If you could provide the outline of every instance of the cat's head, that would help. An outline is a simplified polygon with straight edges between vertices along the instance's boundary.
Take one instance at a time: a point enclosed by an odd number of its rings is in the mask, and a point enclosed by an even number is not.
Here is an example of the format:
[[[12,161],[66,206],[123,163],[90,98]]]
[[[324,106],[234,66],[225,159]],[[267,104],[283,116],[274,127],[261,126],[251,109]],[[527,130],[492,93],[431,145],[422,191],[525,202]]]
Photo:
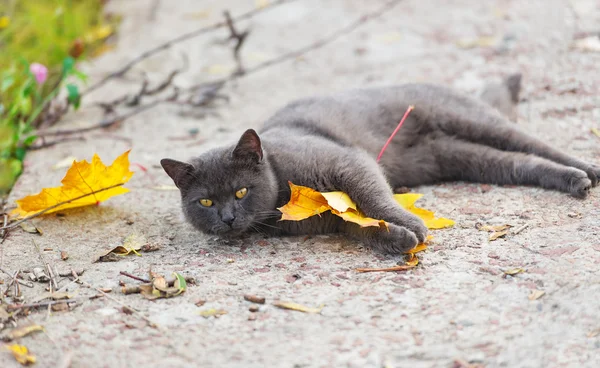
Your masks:
[[[277,199],[277,186],[275,177],[262,148],[260,139],[254,130],[250,129],[244,133],[235,147],[215,149],[207,152],[189,163],[168,159],[161,160],[161,165],[180,190],[184,215],[193,226],[203,232],[223,236],[235,236],[249,229],[254,222],[266,218],[265,214],[272,213]]]

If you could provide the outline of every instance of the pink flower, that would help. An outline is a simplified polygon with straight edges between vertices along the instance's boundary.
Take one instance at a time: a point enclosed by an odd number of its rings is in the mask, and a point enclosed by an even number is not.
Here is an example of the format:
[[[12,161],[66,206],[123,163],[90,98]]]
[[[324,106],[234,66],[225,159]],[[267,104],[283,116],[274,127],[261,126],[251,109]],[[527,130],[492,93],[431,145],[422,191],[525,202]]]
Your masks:
[[[39,85],[43,84],[46,80],[48,75],[48,69],[43,65],[39,63],[33,63],[31,64],[30,65],[30,71],[34,76],[36,80],[36,81]]]

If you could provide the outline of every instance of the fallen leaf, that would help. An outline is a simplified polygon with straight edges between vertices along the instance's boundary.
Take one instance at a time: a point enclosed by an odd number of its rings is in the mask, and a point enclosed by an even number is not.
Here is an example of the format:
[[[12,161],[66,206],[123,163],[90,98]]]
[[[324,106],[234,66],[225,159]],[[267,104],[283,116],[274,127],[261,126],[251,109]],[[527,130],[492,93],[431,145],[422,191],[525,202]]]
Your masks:
[[[185,278],[177,272],[173,273],[175,278],[172,282],[173,286],[169,286],[169,283],[163,276],[151,273],[152,279],[152,284],[147,284],[139,285],[139,291],[146,299],[153,300],[161,298],[167,298],[176,296],[186,291],[187,285]],[[128,293],[127,290],[121,290],[125,293]]]
[[[114,50],[117,47],[113,44],[109,44],[106,43],[102,44],[97,47],[95,47],[91,53],[91,57],[96,58],[107,52]]]
[[[228,313],[224,310],[216,309],[209,309],[205,310],[198,312],[198,314],[205,318],[213,317],[217,318],[222,315],[226,314]]]
[[[10,345],[6,345],[7,349],[12,352],[13,355],[17,362],[25,366],[36,363],[36,357],[29,353],[28,349],[24,345],[12,344]]]
[[[600,38],[596,35],[592,36],[591,36],[576,40],[574,44],[574,48],[584,51],[600,52]]]
[[[389,272],[404,271],[412,269],[416,267],[416,265],[410,265],[406,264],[404,265],[399,265],[391,267],[383,268],[357,268],[356,271],[359,272],[365,273],[366,272]]]
[[[508,234],[508,230],[504,230],[506,231],[500,231],[491,233],[489,237],[489,241],[493,241],[499,239],[497,238],[503,237]]]
[[[511,276],[513,276],[520,273],[524,273],[526,271],[522,268],[512,268],[514,269],[509,269],[504,271],[504,274]]]
[[[72,165],[76,162],[77,158],[73,156],[69,156],[59,161],[59,162],[52,166],[53,171],[54,170],[58,170],[64,168],[70,167]]]
[[[310,188],[289,183],[291,191],[289,203],[277,209],[283,214],[280,220],[298,221],[329,211],[347,221],[359,224],[362,227],[373,227],[387,228],[387,223],[383,220],[366,217],[347,194],[339,191],[322,193]],[[403,207],[408,211],[423,219],[427,227],[431,229],[437,229],[447,227],[454,225],[454,221],[443,218],[436,218],[433,212],[413,206],[415,202],[422,197],[422,194],[407,193],[394,195],[394,199]]]
[[[61,260],[65,261],[69,259],[69,256],[67,252],[65,251],[60,251],[60,254]]]
[[[281,220],[299,221],[318,214],[331,210],[325,197],[320,193],[310,188],[301,186],[294,185],[293,183],[289,182],[291,193],[289,202],[278,210],[282,212],[282,216]]]
[[[467,38],[456,41],[456,45],[461,48],[467,49],[479,47],[483,48],[492,47],[496,45],[499,41],[497,37],[483,36],[484,37],[472,38]]]
[[[591,130],[591,132],[599,138],[600,138],[600,129],[599,129],[592,127]]]
[[[32,224],[28,222],[24,222],[18,225],[25,231],[29,233],[43,235],[43,231]]]
[[[21,338],[30,334],[34,332],[43,331],[43,327],[36,324],[31,325],[23,326],[15,328],[2,335],[2,340],[7,341],[11,341],[15,339]]]
[[[257,9],[261,9],[267,7],[269,5],[270,1],[268,0],[255,0],[255,6]]]
[[[417,216],[423,220],[428,229],[440,229],[450,227],[454,225],[455,221],[445,218],[439,218],[435,217],[435,213],[431,211],[421,208],[415,206],[416,201],[421,198],[424,194],[412,193],[406,193],[402,194],[394,194],[394,198],[403,208]]]
[[[73,163],[62,180],[62,187],[44,188],[39,194],[27,196],[16,201],[18,206],[11,214],[22,218],[50,208],[56,206],[44,213],[48,214],[66,209],[98,204],[113,196],[129,192],[121,185],[128,181],[134,173],[129,170],[128,150],[113,161],[111,166],[106,167],[96,153],[93,158],[91,164],[85,160]]]
[[[532,290],[530,294],[528,295],[528,299],[532,301],[536,300],[542,297],[545,293],[545,291],[537,290]]]
[[[593,330],[589,332],[588,332],[586,336],[589,338],[592,338],[597,336],[600,335],[600,328]]]
[[[291,302],[276,302],[272,304],[279,308],[291,310],[298,311],[306,313],[317,314],[321,312],[324,307],[324,305],[320,305],[319,307],[315,308],[309,307],[299,304]]]
[[[513,226],[508,224],[500,225],[484,225],[478,222],[475,226],[478,230],[482,231],[495,232],[499,232],[507,230]]]
[[[418,265],[419,261],[418,262],[418,257],[413,253],[409,253],[408,260],[405,261],[405,265],[414,267]]]

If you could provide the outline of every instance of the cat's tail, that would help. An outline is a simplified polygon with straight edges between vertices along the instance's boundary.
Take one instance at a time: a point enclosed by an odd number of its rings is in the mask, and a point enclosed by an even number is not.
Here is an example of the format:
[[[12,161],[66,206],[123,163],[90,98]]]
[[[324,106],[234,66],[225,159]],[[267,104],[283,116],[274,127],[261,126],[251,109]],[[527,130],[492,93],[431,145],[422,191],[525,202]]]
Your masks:
[[[516,73],[506,77],[501,83],[487,83],[479,94],[480,99],[487,103],[514,122],[517,122],[517,110],[516,105],[518,104],[521,87],[522,73]]]

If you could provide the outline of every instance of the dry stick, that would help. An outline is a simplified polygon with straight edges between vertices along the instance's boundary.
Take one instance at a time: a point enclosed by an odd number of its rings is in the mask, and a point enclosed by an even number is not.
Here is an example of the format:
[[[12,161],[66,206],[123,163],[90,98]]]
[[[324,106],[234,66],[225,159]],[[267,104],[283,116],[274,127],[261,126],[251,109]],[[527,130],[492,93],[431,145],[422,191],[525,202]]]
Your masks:
[[[133,275],[128,273],[124,271],[120,271],[121,276],[122,275],[133,279],[139,281],[146,283],[150,283],[152,281]]]
[[[68,303],[72,304],[74,303],[78,303],[79,301],[87,299],[88,298],[82,298],[80,299],[73,299],[61,300],[41,302],[36,303],[22,304],[8,304],[6,308],[7,308],[7,311],[11,311],[24,308],[34,308],[45,307],[50,306],[55,304]]]
[[[36,248],[39,254],[41,260],[44,264],[47,270],[49,276],[51,280],[50,287],[50,293],[59,289],[58,283],[56,279],[56,275],[52,268],[52,267],[49,263],[45,261],[45,259],[41,250],[35,241],[32,238],[32,242]],[[52,287],[52,286],[54,286],[54,291]]]
[[[395,266],[387,268],[357,268],[356,271],[359,272],[363,273],[368,272],[388,272],[401,271],[405,271],[417,267],[413,265],[397,265],[399,266]]]
[[[20,284],[30,288],[33,288],[34,286],[32,282],[23,280],[21,279],[17,279],[17,282],[20,283]],[[7,271],[0,267],[0,271],[12,277],[12,275]]]
[[[0,229],[1,230],[13,228],[26,221],[30,220],[46,213],[56,208],[61,206],[86,197],[92,195],[111,189],[124,185],[126,183],[120,183],[118,184],[112,185],[108,187],[104,188],[73,198],[69,200],[58,203],[43,210],[34,214],[27,216],[24,218],[9,225],[6,225],[1,228]]]
[[[291,59],[294,59],[307,53],[321,48],[354,31],[371,20],[379,17],[396,6],[396,5],[403,0],[391,0],[386,3],[380,8],[370,13],[365,14],[353,22],[344,27],[337,30],[322,39],[317,41],[312,44],[284,54],[278,57],[266,61],[246,70],[243,76],[246,76],[271,66],[282,63]],[[242,76],[231,75],[231,76],[220,79],[213,82],[227,82],[241,77]],[[206,84],[205,82],[186,89],[189,91],[196,89]]]
[[[129,62],[124,66],[118,70],[110,74],[91,86],[81,94],[87,94],[97,89],[105,84],[110,80],[122,76],[134,66],[143,60],[148,58],[162,51],[167,49],[176,44],[198,36],[211,31],[227,26],[227,21],[222,21],[211,25],[203,27],[185,34],[179,36],[142,53]],[[265,10],[295,0],[279,0],[261,8],[257,8],[242,14],[234,18],[237,21],[247,19]]]
[[[380,8],[370,13],[364,15],[350,24],[334,32],[328,36],[312,44],[274,58],[266,61],[244,71],[244,74],[240,75],[234,73],[230,76],[214,80],[209,82],[204,82],[185,89],[188,92],[192,92],[201,88],[213,85],[220,85],[249,75],[274,65],[280,64],[289,60],[294,59],[308,52],[319,49],[331,43],[341,37],[354,31],[369,21],[382,15],[396,6],[401,0],[393,0],[388,2]],[[82,133],[108,127],[119,121],[123,121],[142,112],[157,106],[173,99],[166,99],[151,102],[127,113],[111,119],[104,120],[88,127],[47,132],[38,132],[37,136],[52,136]],[[115,72],[105,78],[103,84],[109,79],[115,77]],[[280,1],[272,5],[287,2],[285,1]],[[240,20],[239,16],[236,20]]]
[[[236,43],[233,49],[233,56],[237,66],[236,70],[233,74],[238,75],[244,74],[244,68],[239,53],[241,48],[243,44],[250,32],[248,29],[240,33],[236,28],[233,20],[230,15],[229,11],[224,11],[224,15],[226,19],[227,26],[230,32],[229,40],[235,40]]]
[[[143,314],[132,307],[129,306],[101,290],[101,289],[97,288],[82,280],[79,281],[85,286],[89,288],[93,289],[102,294],[107,298],[120,305],[129,309],[135,314],[142,319],[147,322],[150,327],[159,329],[158,325],[153,322],[147,317]]]

